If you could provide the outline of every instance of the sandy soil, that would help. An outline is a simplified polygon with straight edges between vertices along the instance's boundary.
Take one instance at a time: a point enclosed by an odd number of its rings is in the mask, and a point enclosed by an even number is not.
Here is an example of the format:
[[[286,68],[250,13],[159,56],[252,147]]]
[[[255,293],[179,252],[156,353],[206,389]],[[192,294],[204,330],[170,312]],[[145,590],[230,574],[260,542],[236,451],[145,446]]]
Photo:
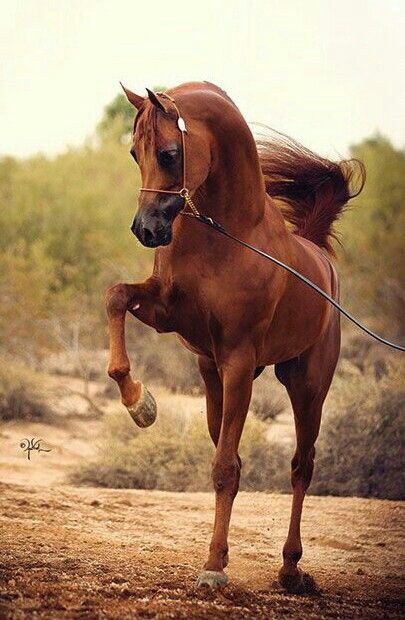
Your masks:
[[[317,594],[298,596],[284,594],[276,581],[282,547],[287,531],[291,497],[270,494],[240,493],[235,503],[230,538],[229,584],[224,590],[215,592],[195,588],[195,581],[205,559],[213,522],[213,496],[209,494],[75,488],[64,484],[69,468],[81,459],[91,459],[101,419],[92,416],[82,398],[70,394],[65,401],[65,419],[59,424],[8,423],[0,431],[0,618],[18,619],[35,618],[236,618],[402,618],[400,597],[403,560],[404,505],[398,502],[344,498],[307,497],[303,519],[304,558],[301,565],[316,578],[320,590]],[[30,462],[18,447],[22,437],[43,437],[43,446],[53,448],[50,453],[33,453]],[[203,407],[203,399],[166,395],[188,410]],[[280,427],[282,434],[292,427],[285,420]],[[98,390],[93,384],[91,394]]]
[[[213,500],[210,494],[188,494],[157,492],[80,489],[69,487],[52,488],[1,484],[0,617],[5,618],[251,618],[400,618],[401,614],[399,597],[401,562],[400,552],[402,507],[397,502],[339,498],[308,498],[303,523],[303,532],[306,543],[303,565],[316,579],[322,591],[319,595],[295,596],[284,594],[275,581],[281,547],[286,530],[290,500],[288,496],[242,493],[236,499],[231,536],[231,560],[228,572],[232,582],[221,592],[195,589],[195,578],[204,560],[211,529]]]
[[[84,389],[82,380],[64,376],[49,376],[49,401],[57,411],[57,416],[49,422],[16,421],[0,424],[0,481],[25,484],[29,478],[30,485],[65,484],[66,475],[70,468],[81,461],[88,462],[96,452],[97,442],[102,426],[102,420],[83,397]],[[160,406],[164,406],[184,412],[191,416],[205,410],[205,397],[179,394],[173,394],[164,388],[154,386],[152,390]],[[105,385],[92,380],[88,385],[88,394],[93,402],[104,414],[121,408],[123,415],[128,415],[119,398],[111,399],[101,396]],[[31,460],[27,468],[27,453],[20,449],[20,442],[25,438],[42,438],[41,446],[46,449],[51,449],[49,453],[31,453]],[[281,434],[289,434],[292,430],[291,419],[289,424],[284,418],[280,422]]]

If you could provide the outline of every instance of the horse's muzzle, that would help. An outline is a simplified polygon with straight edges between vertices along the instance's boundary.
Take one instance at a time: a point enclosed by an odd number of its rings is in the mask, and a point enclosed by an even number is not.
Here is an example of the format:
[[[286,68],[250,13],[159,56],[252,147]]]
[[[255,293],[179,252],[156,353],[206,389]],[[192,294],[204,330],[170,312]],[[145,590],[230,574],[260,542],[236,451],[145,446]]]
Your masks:
[[[172,240],[172,225],[175,218],[183,206],[183,199],[178,197],[173,197],[169,196],[162,200],[156,208],[150,205],[140,207],[131,226],[131,231],[144,246],[152,248],[169,245]]]
[[[172,221],[168,220],[163,216],[143,216],[139,212],[135,217],[131,229],[133,233],[144,246],[153,248],[170,244],[172,237]]]
[[[131,227],[133,233],[144,246],[151,248],[155,248],[159,246],[164,246],[170,244],[172,237],[171,223],[162,226],[162,225],[155,226],[150,223],[142,224],[144,223],[136,223],[136,217]]]

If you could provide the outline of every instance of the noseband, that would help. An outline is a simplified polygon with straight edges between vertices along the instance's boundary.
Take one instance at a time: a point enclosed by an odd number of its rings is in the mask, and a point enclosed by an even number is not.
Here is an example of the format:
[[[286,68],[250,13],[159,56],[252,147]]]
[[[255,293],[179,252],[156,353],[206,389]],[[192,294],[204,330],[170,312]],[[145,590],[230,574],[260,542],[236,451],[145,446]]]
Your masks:
[[[165,93],[158,93],[160,97],[163,97],[171,101],[177,114],[177,127],[181,133],[182,147],[183,172],[182,187],[180,190],[173,190],[157,189],[141,187],[139,191],[162,193],[178,195],[184,199],[183,210],[187,203],[190,208],[194,216],[198,217],[200,214],[193,202],[186,184],[186,152],[185,135],[187,131],[185,123],[173,98]]]

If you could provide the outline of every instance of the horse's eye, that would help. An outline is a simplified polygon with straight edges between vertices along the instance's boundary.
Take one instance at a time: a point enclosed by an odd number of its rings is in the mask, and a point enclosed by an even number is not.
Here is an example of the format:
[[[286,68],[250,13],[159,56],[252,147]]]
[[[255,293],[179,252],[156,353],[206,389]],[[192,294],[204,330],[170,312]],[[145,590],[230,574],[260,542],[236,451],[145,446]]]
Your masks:
[[[176,149],[163,149],[158,152],[158,160],[160,165],[165,168],[169,168],[173,166],[177,162],[178,150]]]
[[[135,161],[136,162],[137,162],[137,158],[135,149],[133,146],[130,150],[130,153],[133,158]]]

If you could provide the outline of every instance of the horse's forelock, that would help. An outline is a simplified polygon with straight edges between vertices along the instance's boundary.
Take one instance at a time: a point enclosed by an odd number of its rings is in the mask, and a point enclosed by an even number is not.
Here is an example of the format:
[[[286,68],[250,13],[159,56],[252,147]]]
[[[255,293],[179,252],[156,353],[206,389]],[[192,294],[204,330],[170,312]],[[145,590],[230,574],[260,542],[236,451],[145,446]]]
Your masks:
[[[165,113],[157,109],[155,105],[149,104],[140,109],[134,121],[134,127],[133,131],[134,135],[139,124],[139,139],[145,138],[153,147],[155,145],[157,136],[158,124],[158,114],[162,114],[168,118],[177,119],[177,114],[174,109],[171,108]]]
[[[138,139],[145,139],[153,145],[155,144],[156,131],[157,127],[157,111],[156,106],[150,105],[148,106],[143,106],[139,111],[135,118],[134,122],[133,135],[138,129]]]

